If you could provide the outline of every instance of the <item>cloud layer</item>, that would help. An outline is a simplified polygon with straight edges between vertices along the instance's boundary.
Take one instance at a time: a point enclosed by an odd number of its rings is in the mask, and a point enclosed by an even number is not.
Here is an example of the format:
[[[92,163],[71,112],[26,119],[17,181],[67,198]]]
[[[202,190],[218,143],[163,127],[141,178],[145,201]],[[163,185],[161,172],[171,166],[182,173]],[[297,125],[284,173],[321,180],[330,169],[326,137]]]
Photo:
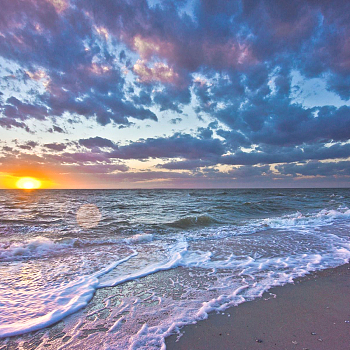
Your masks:
[[[9,135],[2,145],[1,162],[4,173],[13,174],[18,167],[50,167],[61,174],[86,174],[87,186],[115,186],[115,181],[130,182],[130,186],[162,184],[168,186],[254,186],[258,184],[273,186],[314,185],[349,185],[350,133],[350,7],[349,1],[338,1],[336,5],[328,1],[274,1],[270,0],[210,1],[163,1],[155,4],[144,0],[115,1],[69,0],[3,0],[0,16],[0,128]],[[326,88],[306,91],[298,101],[294,98],[302,89],[294,83],[297,75],[305,81],[320,81]],[[85,137],[71,127],[77,119],[83,126],[98,129],[94,136]],[[334,101],[325,99],[323,105],[302,103],[313,94],[333,96]],[[112,129],[124,129],[129,141],[123,142],[110,136]],[[144,129],[145,137],[133,136],[133,128],[146,128],[145,123],[155,130],[152,135]],[[45,125],[49,139],[32,125]]]

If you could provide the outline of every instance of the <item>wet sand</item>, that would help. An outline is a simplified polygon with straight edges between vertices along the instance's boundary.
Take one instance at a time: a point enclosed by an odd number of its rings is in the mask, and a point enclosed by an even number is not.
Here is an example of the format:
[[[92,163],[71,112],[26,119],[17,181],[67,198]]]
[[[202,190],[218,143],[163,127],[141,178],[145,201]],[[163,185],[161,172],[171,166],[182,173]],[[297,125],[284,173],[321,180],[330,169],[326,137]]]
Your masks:
[[[275,349],[326,350],[350,350],[350,263],[334,269],[329,269],[297,279],[294,284],[290,284],[272,289],[261,298],[227,309],[224,314],[210,314],[208,319],[201,321],[194,325],[186,326],[181,330],[183,334],[177,341],[178,335],[172,335],[166,339],[167,350],[204,350],[208,349],[221,350],[235,349],[240,350],[271,350]]]

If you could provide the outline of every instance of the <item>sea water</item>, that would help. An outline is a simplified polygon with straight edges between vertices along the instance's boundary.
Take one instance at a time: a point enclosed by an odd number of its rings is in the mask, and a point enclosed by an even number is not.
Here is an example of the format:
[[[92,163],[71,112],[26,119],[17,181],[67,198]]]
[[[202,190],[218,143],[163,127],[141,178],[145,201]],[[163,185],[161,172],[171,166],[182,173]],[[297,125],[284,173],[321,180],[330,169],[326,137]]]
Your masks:
[[[1,190],[0,202],[0,347],[4,345],[22,348],[55,349],[165,349],[165,337],[180,330],[182,326],[206,318],[209,312],[222,312],[227,308],[260,296],[271,287],[292,282],[297,277],[312,271],[338,266],[350,260],[350,189],[271,189],[221,190],[37,190],[33,191]]]

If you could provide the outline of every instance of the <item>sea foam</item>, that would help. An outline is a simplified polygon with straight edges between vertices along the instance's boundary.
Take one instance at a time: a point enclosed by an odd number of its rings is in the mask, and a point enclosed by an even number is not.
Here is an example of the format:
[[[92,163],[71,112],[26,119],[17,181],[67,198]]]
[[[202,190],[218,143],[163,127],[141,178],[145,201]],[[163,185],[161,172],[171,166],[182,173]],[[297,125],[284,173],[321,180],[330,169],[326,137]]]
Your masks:
[[[28,240],[24,242],[15,241],[7,244],[0,243],[0,261],[10,261],[28,258],[42,257],[46,255],[54,253],[61,250],[73,247],[76,239],[70,239],[58,241],[54,241],[48,238],[39,236]]]
[[[119,265],[137,255],[136,250],[133,253],[126,257],[114,262],[103,269],[89,276],[83,276],[69,283],[47,291],[43,294],[38,294],[34,291],[31,293],[26,293],[22,291],[22,295],[14,295],[11,293],[2,294],[0,301],[0,311],[2,317],[0,327],[0,337],[7,337],[37,330],[51,325],[82,308],[91,300],[95,291],[99,286],[99,277],[107,273]],[[14,321],[11,312],[12,308],[23,309],[22,315],[20,320]]]

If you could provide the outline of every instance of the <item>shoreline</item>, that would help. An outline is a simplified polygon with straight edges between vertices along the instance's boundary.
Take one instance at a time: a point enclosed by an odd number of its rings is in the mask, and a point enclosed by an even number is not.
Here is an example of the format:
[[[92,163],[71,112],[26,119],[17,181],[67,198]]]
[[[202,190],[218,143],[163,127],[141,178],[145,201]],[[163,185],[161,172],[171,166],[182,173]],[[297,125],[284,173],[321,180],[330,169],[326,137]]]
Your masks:
[[[175,334],[165,338],[166,350],[204,350],[208,349],[223,350],[231,349],[244,350],[250,350],[254,349],[265,350],[297,349],[304,350],[341,350],[350,349],[350,263],[336,267],[314,272],[296,279],[294,283],[272,288],[257,299],[230,308],[219,314],[211,313],[208,318],[191,325],[184,326],[181,330],[182,335]]]
[[[350,349],[350,263],[335,267],[313,272],[303,277],[296,278],[295,282],[272,288],[264,293],[261,297],[230,308],[221,313],[210,313],[208,319],[182,327],[180,335],[174,334],[165,338],[166,349],[175,350],[255,350],[282,350],[286,349],[311,350],[341,350]],[[33,349],[84,348],[83,341],[93,335],[99,337],[99,341],[108,342],[108,336],[105,332],[110,328],[110,324],[104,319],[103,314],[96,316],[99,320],[97,325],[87,318],[105,308],[105,300],[116,294],[118,287],[99,289],[90,303],[81,311],[66,318],[54,325],[31,333],[0,339],[0,350],[8,350],[27,347]],[[66,326],[79,319],[78,325],[86,325],[74,336],[66,331]],[[84,347],[91,349],[98,349],[93,341],[90,347]],[[117,347],[124,350],[129,347]]]

